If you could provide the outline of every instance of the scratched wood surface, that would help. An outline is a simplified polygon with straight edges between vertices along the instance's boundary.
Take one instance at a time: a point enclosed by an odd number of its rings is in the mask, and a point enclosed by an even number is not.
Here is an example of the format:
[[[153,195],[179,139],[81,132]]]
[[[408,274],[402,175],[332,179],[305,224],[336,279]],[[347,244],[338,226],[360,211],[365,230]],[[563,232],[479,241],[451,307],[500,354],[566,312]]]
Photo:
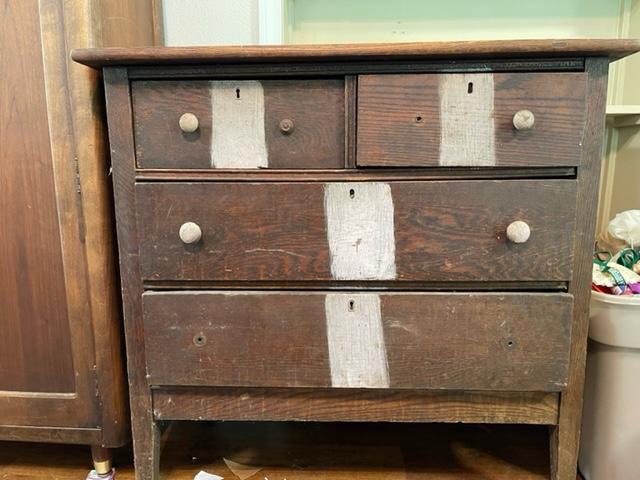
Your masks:
[[[559,393],[550,392],[441,391],[396,389],[277,388],[249,387],[177,387],[153,388],[154,415],[161,420],[240,420],[257,421],[265,419],[276,421],[337,421],[348,422],[371,421],[400,422],[493,423],[519,423],[552,425],[557,422]]]
[[[498,294],[490,293],[466,294],[444,293],[407,294],[343,293],[162,292],[143,295],[144,325],[148,378],[150,385],[182,385],[299,387],[404,388],[528,391],[560,391],[566,381],[572,298],[566,294]],[[380,335],[376,335],[367,321],[378,324]],[[379,369],[384,370],[384,380],[374,373]]]
[[[586,74],[582,73],[499,73],[491,74],[473,73],[467,74],[360,75],[358,82],[357,164],[361,166],[575,166],[580,160],[584,123]],[[514,114],[521,110],[529,110],[536,116],[532,130],[517,131],[512,122]]]
[[[287,280],[332,280],[332,253],[328,239],[325,209],[325,185],[321,183],[146,183],[136,185],[137,220],[140,231],[140,257],[143,278],[149,280],[214,280],[218,281]],[[511,181],[389,182],[394,211],[395,259],[397,281],[489,281],[566,280],[570,279],[575,205],[575,182],[570,180]],[[351,249],[351,257],[341,253],[341,259],[350,260],[355,279],[362,278],[360,264],[372,261],[367,253],[375,249],[360,249],[360,243],[381,240],[376,213],[364,214],[364,226],[345,226],[346,231],[371,232],[360,241],[355,237],[346,246]],[[513,220],[525,220],[533,230],[530,240],[524,244],[512,244],[505,237],[506,228]],[[179,226],[188,221],[199,223],[203,233],[201,243],[185,246],[178,237]],[[346,184],[344,203],[358,200],[361,183]],[[383,279],[372,276],[370,280]]]
[[[132,83],[132,94],[137,163],[140,168],[247,168],[253,166],[249,162],[256,159],[257,153],[242,150],[253,132],[246,132],[246,126],[259,122],[262,132],[262,148],[267,150],[264,168],[342,168],[345,161],[345,96],[343,79],[312,79],[314,80],[208,81],[137,81]],[[248,81],[257,84],[263,97],[261,109],[250,112],[242,108],[251,93],[245,88]],[[195,114],[199,121],[199,129],[192,133],[182,133],[177,122],[181,115],[188,112]],[[221,97],[220,93],[214,94],[213,89],[221,83],[229,84],[228,101],[212,103],[212,97]],[[283,120],[291,120],[292,128],[284,134],[279,126]],[[221,154],[231,158],[220,167],[217,163]],[[216,142],[231,144],[221,152],[216,149]]]
[[[372,62],[379,60],[418,60],[491,58],[496,59],[567,57],[599,56],[609,59],[616,59],[640,51],[640,40],[634,39],[540,39],[508,40],[441,41],[405,43],[343,44],[311,45],[245,46],[178,47],[79,49],[73,52],[73,60],[95,67],[133,65],[165,65],[227,63],[237,64],[250,63],[288,62],[294,65],[299,62],[320,61],[348,61],[368,60]]]

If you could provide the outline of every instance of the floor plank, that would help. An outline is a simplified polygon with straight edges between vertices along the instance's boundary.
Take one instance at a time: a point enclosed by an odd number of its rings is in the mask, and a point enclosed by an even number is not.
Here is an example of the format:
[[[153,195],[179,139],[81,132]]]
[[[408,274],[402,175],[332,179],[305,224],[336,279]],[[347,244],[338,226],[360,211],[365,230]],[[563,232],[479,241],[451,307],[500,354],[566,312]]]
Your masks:
[[[163,480],[191,480],[201,469],[228,479],[238,479],[224,463],[223,458],[262,468],[250,480],[308,480],[313,479],[348,480],[528,480],[548,478],[548,461],[547,428],[537,426],[427,425],[395,424],[269,423],[206,423],[179,422],[168,425],[163,436],[161,472]],[[89,449],[82,446],[48,445],[0,441],[0,479],[22,480],[27,479],[75,480],[84,478],[89,467]],[[133,480],[132,457],[130,447],[116,451],[117,480]]]

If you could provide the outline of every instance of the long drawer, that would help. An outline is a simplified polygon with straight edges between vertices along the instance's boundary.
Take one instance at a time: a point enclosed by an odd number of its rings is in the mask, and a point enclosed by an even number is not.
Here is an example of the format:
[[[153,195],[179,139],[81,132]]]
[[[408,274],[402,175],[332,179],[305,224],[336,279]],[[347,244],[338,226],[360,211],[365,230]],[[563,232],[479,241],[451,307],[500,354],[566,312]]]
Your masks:
[[[142,276],[151,281],[425,281],[568,281],[572,271],[576,184],[574,180],[524,180],[476,181],[289,183],[142,183],[135,186]],[[520,237],[509,236],[515,231]]]
[[[148,292],[143,295],[144,329],[149,384],[154,385],[372,388],[396,388],[537,391],[559,391],[566,385],[572,305],[572,295],[558,293],[505,294],[501,293],[400,293],[348,292],[333,293],[281,292],[239,292]]]

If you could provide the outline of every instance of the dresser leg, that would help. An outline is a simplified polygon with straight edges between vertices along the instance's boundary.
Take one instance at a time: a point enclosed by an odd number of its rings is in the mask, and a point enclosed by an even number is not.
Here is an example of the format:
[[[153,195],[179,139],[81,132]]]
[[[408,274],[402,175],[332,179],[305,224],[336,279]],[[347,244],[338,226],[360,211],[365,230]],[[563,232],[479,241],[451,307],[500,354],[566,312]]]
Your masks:
[[[94,470],[89,473],[86,480],[113,480],[115,477],[115,471],[112,466],[112,450],[98,445],[91,445],[91,451],[92,459]]]
[[[577,476],[577,468],[578,446],[574,438],[575,435],[567,435],[567,433],[561,431],[561,426],[552,426],[550,429],[550,442],[549,446],[550,456],[550,480],[576,480]]]
[[[151,420],[145,425],[140,424],[144,422],[133,422],[133,438],[134,454],[135,476],[136,480],[159,480],[160,450],[160,430],[159,426],[155,421]]]

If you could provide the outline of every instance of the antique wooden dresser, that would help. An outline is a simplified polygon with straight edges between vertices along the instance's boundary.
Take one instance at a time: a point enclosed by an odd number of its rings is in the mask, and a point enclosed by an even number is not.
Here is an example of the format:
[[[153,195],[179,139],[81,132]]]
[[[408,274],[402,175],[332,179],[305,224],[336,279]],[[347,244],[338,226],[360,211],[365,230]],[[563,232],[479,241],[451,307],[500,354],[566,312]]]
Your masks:
[[[428,43],[381,45],[111,49],[75,51],[74,59],[92,67],[103,67],[111,147],[137,474],[139,479],[157,479],[159,420],[276,420],[521,423],[550,425],[551,478],[575,480],[586,340],[591,261],[609,62],[640,49],[637,41],[530,41]]]

